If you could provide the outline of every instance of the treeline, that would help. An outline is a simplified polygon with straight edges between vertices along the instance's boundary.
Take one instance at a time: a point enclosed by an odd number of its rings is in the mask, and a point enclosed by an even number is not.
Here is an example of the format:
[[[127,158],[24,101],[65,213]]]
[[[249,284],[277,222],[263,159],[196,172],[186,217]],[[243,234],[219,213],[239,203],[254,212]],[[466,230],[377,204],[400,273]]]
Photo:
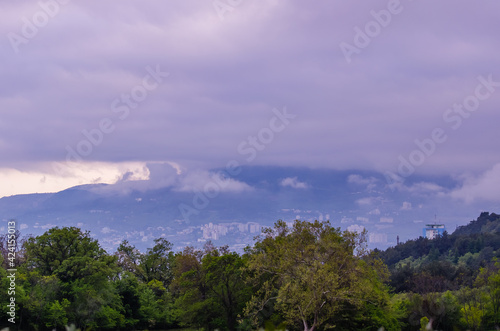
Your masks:
[[[403,329],[411,330],[411,324],[418,325],[420,320],[432,326],[434,330],[498,330],[500,323],[500,263],[496,261],[500,256],[500,215],[485,212],[468,225],[460,227],[451,235],[446,233],[432,240],[421,237],[390,248],[382,252],[375,250],[376,255],[388,266],[390,273],[389,284],[393,293],[392,301],[395,309],[403,313],[406,325],[402,324]]]
[[[374,250],[388,267],[391,273],[390,284],[396,293],[405,292],[425,293],[430,292],[443,292],[447,290],[457,290],[465,286],[472,287],[482,268],[490,269],[494,267],[494,260],[500,256],[500,215],[483,212],[477,220],[473,221],[466,226],[460,227],[450,236],[446,231],[443,235],[431,240],[421,237],[390,248],[382,252]]]
[[[64,330],[64,326],[73,323],[83,330],[160,330],[182,328],[213,330],[254,330],[258,329],[323,330],[330,328],[341,330],[496,330],[500,322],[500,264],[495,259],[500,253],[497,223],[500,219],[499,215],[484,213],[473,225],[477,230],[462,229],[462,234],[445,235],[433,240],[419,238],[381,252],[366,250],[366,233],[343,232],[326,222],[296,221],[291,228],[279,220],[273,227],[265,229],[254,245],[246,248],[242,255],[231,251],[226,247],[216,247],[209,241],[202,250],[187,246],[182,252],[172,252],[172,244],[163,238],[155,240],[155,246],[142,253],[125,240],[113,254],[108,254],[90,234],[77,228],[54,228],[37,237],[18,238],[16,284],[16,327],[20,330]],[[0,273],[3,288],[8,289],[6,235],[0,242],[2,252]],[[5,314],[9,297],[2,294],[0,303]],[[0,326],[12,326],[5,315]]]
[[[108,254],[88,233],[76,228],[52,228],[39,237],[18,238],[16,285],[16,325],[7,322],[6,308],[9,298],[2,294],[0,301],[4,315],[1,325],[21,330],[64,330],[65,325],[74,324],[83,330],[132,330],[186,328],[213,330],[254,330],[260,327],[312,330],[334,327],[343,330],[399,330],[399,324],[391,307],[388,289],[382,282],[388,278],[387,270],[381,262],[369,255],[365,248],[365,235],[341,231],[330,226],[328,222],[306,222],[296,221],[292,228],[279,220],[273,227],[266,229],[254,245],[241,254],[207,243],[202,250],[187,247],[181,252],[173,252],[171,243],[162,238],[155,240],[155,246],[145,252],[140,252],[124,240],[114,254]],[[6,273],[8,260],[4,257],[1,272],[2,288],[8,288]],[[5,254],[5,241],[1,243]]]

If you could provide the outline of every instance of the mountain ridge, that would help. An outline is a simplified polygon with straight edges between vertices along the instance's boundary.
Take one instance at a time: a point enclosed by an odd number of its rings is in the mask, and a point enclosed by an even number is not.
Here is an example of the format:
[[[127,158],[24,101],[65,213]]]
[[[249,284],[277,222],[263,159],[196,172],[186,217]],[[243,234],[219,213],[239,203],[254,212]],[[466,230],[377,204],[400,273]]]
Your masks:
[[[309,220],[329,220],[333,226],[353,230],[368,229],[370,248],[386,248],[396,244],[396,237],[406,240],[418,236],[423,225],[436,214],[441,215],[440,220],[449,227],[465,224],[482,204],[461,204],[446,195],[447,190],[453,189],[453,185],[448,178],[425,177],[415,176],[398,190],[393,190],[386,185],[383,175],[375,172],[296,168],[290,167],[246,167],[236,176],[222,180],[231,180],[246,189],[234,191],[221,190],[215,195],[205,195],[206,203],[201,207],[193,203],[197,194],[203,194],[203,184],[221,172],[216,168],[204,176],[187,174],[165,181],[172,184],[161,186],[155,185],[163,179],[158,174],[152,173],[150,181],[119,182],[115,184],[95,184],[75,186],[59,192],[5,197],[0,199],[0,220],[16,219],[22,232],[38,235],[51,226],[77,226],[89,231],[108,249],[113,249],[125,238],[142,250],[151,247],[155,238],[163,237],[173,242],[177,250],[189,245],[197,246],[208,240],[213,240],[218,245],[228,244],[232,249],[240,249],[245,244],[252,244],[255,233],[246,232],[249,223],[257,223],[261,226],[271,226],[278,218],[291,223],[294,219]],[[188,219],[180,211],[181,205],[189,207],[193,211]],[[419,185],[427,181],[434,181],[435,185]],[[438,186],[442,191],[433,191]]]

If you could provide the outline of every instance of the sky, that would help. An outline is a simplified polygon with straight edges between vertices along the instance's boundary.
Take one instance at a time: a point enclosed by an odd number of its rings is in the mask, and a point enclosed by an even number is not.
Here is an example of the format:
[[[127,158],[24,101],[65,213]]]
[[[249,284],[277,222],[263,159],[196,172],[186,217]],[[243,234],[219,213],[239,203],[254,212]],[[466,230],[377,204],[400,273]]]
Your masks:
[[[119,6],[114,2],[93,1],[43,0],[39,2],[0,1],[0,53],[0,197],[24,193],[54,192],[79,184],[151,179],[151,164],[170,164],[178,173],[206,174],[211,169],[234,166],[290,166],[326,169],[375,171],[385,175],[388,185],[404,185],[404,179],[413,176],[451,176],[458,185],[449,194],[460,201],[495,200],[500,196],[500,129],[500,44],[498,40],[500,3],[496,1],[471,2],[446,0],[438,2],[413,0],[356,2],[338,1],[223,0],[207,1],[120,1]],[[301,186],[291,179],[283,184]]]

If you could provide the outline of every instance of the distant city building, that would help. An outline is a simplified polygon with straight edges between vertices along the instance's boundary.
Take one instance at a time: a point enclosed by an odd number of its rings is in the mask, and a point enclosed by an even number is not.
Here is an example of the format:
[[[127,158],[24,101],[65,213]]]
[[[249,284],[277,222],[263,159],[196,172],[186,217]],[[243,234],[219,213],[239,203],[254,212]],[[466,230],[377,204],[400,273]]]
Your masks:
[[[383,233],[369,233],[369,243],[387,243],[387,234]]]
[[[234,234],[235,232],[255,234],[261,232],[261,224],[254,222],[240,223],[236,222],[228,223],[223,223],[215,224],[211,222],[203,225],[200,228],[202,232],[202,238],[199,239],[199,241],[214,240],[218,240],[222,237],[227,235],[231,233]],[[183,232],[179,234],[184,234]],[[189,233],[193,231],[187,232]],[[182,231],[185,232],[186,230]]]
[[[430,239],[433,239],[439,236],[442,236],[446,229],[444,224],[426,224],[426,226],[423,230],[423,237]]]
[[[250,223],[247,223],[249,227],[249,232],[252,233],[260,233],[261,231],[261,227],[259,223],[252,222],[248,222]]]

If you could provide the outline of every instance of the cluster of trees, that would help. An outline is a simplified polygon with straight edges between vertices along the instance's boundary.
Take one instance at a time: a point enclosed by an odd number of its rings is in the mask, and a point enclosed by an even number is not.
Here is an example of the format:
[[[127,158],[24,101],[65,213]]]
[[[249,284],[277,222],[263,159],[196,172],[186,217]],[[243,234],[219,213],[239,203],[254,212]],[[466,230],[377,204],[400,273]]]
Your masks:
[[[394,310],[398,312],[398,317],[402,330],[419,330],[419,326],[424,330],[498,330],[500,323],[500,263],[497,262],[488,268],[481,268],[475,281],[471,286],[464,286],[456,290],[420,292],[420,293],[411,291],[398,293],[392,296],[391,302]],[[427,281],[432,282],[433,276],[427,274]]]
[[[311,331],[331,327],[347,330],[376,330],[383,326],[386,330],[398,330],[398,322],[391,311],[389,291],[384,282],[388,276],[387,269],[379,260],[368,254],[363,234],[343,232],[326,222],[297,222],[291,227],[279,220],[273,228],[266,229],[254,245],[241,254],[208,243],[201,250],[187,247],[182,252],[173,252],[171,243],[162,238],[156,240],[153,248],[140,252],[124,240],[114,254],[108,254],[90,234],[77,228],[54,228],[37,237],[18,238],[16,293],[16,326],[21,330],[63,330],[66,325],[74,323],[77,327],[87,330],[129,330],[164,329],[190,327],[211,330],[254,330],[262,326],[273,327],[277,326]],[[0,268],[2,287],[7,289],[6,260],[1,258],[4,268]],[[5,313],[8,297],[0,295],[0,303]],[[10,326],[5,317],[1,326]],[[3,240],[1,249],[7,248]]]
[[[495,256],[492,252],[500,250],[500,216],[494,213],[482,212],[478,219],[471,222],[468,225],[459,227],[450,235],[446,232],[441,236],[433,240],[421,237],[390,248],[382,252],[376,250],[387,265],[391,268],[401,261],[410,257],[416,259],[431,255],[435,257],[447,255],[447,258],[456,263],[458,259],[468,253],[475,254],[482,253],[481,259],[475,259],[479,264],[479,261],[488,260]]]
[[[412,330],[421,323],[432,325],[433,329],[440,330],[496,330],[500,325],[500,272],[500,263],[496,261],[500,256],[500,215],[484,212],[479,218],[468,225],[459,228],[451,235],[445,234],[432,240],[422,237],[390,248],[382,252],[375,252],[387,265],[390,271],[389,284],[393,293],[392,300],[393,307],[399,312],[403,330]]]
[[[125,240],[113,254],[108,254],[90,234],[77,228],[54,228],[37,237],[18,238],[16,285],[16,326],[20,330],[64,330],[64,326],[71,323],[84,330],[132,330],[186,328],[229,330],[281,329],[313,331],[334,328],[341,330],[495,330],[500,324],[500,262],[495,261],[500,254],[500,216],[493,214],[483,214],[473,225],[474,229],[461,228],[459,234],[445,235],[433,240],[419,238],[383,251],[367,251],[366,246],[366,233],[343,232],[326,222],[295,221],[292,227],[281,221],[263,231],[252,247],[247,247],[242,255],[231,251],[226,247],[216,247],[209,241],[202,250],[187,246],[183,251],[173,252],[171,243],[163,238],[155,240],[155,246],[142,253]],[[0,239],[1,286],[8,289],[6,236]],[[9,298],[2,294],[0,304],[5,313]],[[11,326],[4,317],[0,326]]]

